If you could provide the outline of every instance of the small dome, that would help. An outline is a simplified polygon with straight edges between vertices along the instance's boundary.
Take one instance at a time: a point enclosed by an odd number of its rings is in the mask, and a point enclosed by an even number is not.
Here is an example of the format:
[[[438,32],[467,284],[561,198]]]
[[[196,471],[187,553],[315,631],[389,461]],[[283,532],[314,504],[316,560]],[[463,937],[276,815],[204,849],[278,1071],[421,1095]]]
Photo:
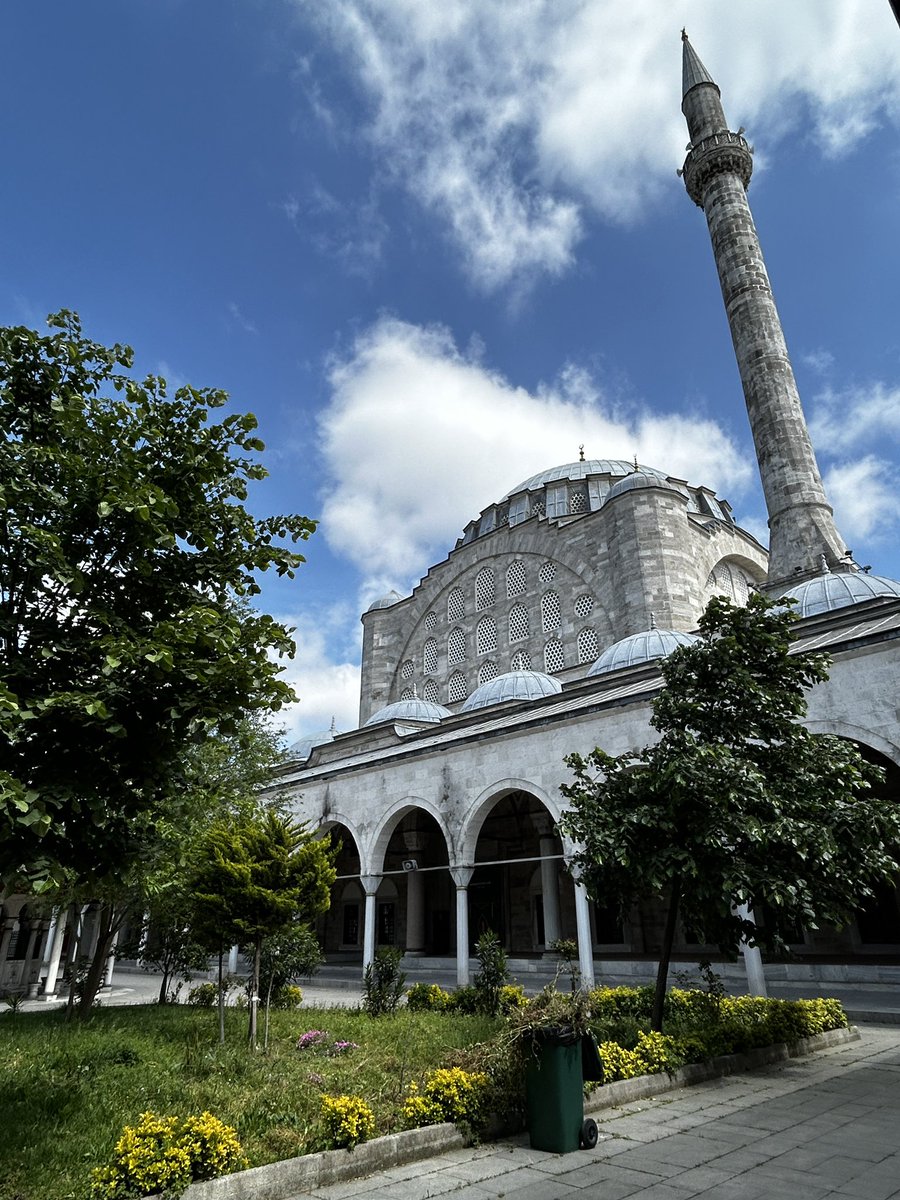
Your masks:
[[[391,607],[402,600],[401,595],[393,589],[390,592],[373,602],[366,611],[370,612]]]
[[[308,735],[298,740],[289,747],[288,753],[292,759],[305,760],[309,757],[314,748],[334,740],[336,730],[330,729]]]
[[[482,684],[471,693],[464,703],[461,711],[466,712],[508,701],[533,701],[546,696],[560,693],[563,690],[559,681],[541,672],[526,670],[520,670],[502,674]]]
[[[613,484],[608,493],[605,502],[607,503],[616,497],[629,491],[648,488],[653,488],[673,491],[687,500],[686,491],[657,473],[649,471],[644,467],[637,471],[633,470]]]
[[[863,602],[878,597],[900,597],[900,582],[858,571],[851,573],[834,574],[826,572],[786,591],[781,598],[791,597],[796,600],[793,610],[799,617],[808,617]]]
[[[366,720],[363,727],[366,727],[386,722],[397,722],[408,721],[428,723],[437,723],[451,714],[450,710],[440,705],[416,697],[391,703],[379,710]]]
[[[549,484],[565,480],[579,481],[595,475],[618,477],[634,473],[634,463],[621,460],[599,460],[589,459],[570,463],[547,469],[529,478],[510,490],[503,498],[502,502],[521,492],[537,490]],[[664,481],[666,477],[664,473],[651,467],[641,466],[640,472]]]
[[[679,646],[689,646],[698,640],[694,635],[663,629],[652,628],[646,631],[631,635],[615,643],[604,651],[587,672],[588,677],[605,673],[667,657],[674,650]]]

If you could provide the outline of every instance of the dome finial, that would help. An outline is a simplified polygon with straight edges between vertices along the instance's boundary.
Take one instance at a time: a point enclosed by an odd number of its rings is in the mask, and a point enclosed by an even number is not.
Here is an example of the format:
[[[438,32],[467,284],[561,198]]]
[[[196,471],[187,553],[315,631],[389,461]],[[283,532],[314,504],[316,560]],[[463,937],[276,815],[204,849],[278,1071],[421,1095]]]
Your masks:
[[[823,552],[820,556],[820,572],[823,574],[831,574],[826,555]]]
[[[686,31],[686,29],[684,26],[681,31],[681,40],[684,42],[690,41]]]
[[[636,474],[640,470],[638,461],[638,457],[635,452],[633,459],[633,470]]]
[[[336,727],[336,716],[333,714],[330,729],[330,731],[333,735],[337,732]]]
[[[579,450],[579,461],[584,463],[585,459],[584,448],[584,444],[580,444],[578,448]]]
[[[657,628],[655,613],[651,611],[649,615],[649,627],[652,631]]]

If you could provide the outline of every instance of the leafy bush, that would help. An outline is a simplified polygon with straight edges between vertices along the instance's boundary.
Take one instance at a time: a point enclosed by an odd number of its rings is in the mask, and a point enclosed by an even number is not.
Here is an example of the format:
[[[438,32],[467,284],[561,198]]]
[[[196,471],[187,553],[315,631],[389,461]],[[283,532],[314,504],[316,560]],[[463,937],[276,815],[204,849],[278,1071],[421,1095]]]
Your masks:
[[[377,950],[373,961],[366,966],[363,985],[364,990],[363,1007],[367,1014],[375,1017],[396,1012],[401,1000],[406,976],[398,967],[402,954],[399,948],[391,946],[383,946]]]
[[[594,1019],[610,1021],[628,1017],[643,1021],[649,1019],[652,1007],[653,995],[653,988],[649,986],[643,987],[626,987],[610,988],[601,986],[591,990],[589,994],[589,1004]]]
[[[321,1100],[321,1112],[326,1143],[329,1148],[346,1148],[350,1149],[372,1137],[375,1131],[374,1114],[368,1104],[360,1097],[347,1094],[335,1097],[324,1095]]]
[[[415,983],[406,993],[408,1008],[412,1011],[445,1011],[451,1004],[451,994],[436,984]]]
[[[303,999],[302,989],[297,985],[285,984],[273,991],[269,1002],[270,1008],[278,1010],[290,1010],[300,1007]]]
[[[528,1001],[523,988],[518,985],[506,985],[500,988],[499,999],[500,1014],[508,1015],[527,1006]]]
[[[465,985],[454,990],[449,996],[447,1011],[463,1013],[469,1015],[473,1015],[481,1011],[479,993],[473,985]]]
[[[646,1074],[664,1072],[672,1073],[684,1064],[685,1059],[676,1039],[662,1033],[652,1031],[639,1033],[635,1052],[644,1064]]]
[[[612,1082],[616,1080],[632,1078],[646,1073],[646,1066],[643,1059],[636,1051],[627,1049],[614,1042],[607,1041],[602,1043],[597,1047],[602,1064],[605,1082]]]
[[[488,1015],[495,1016],[501,1012],[500,999],[501,990],[508,983],[509,975],[506,955],[497,936],[488,929],[478,939],[475,950],[479,963],[479,969],[474,980],[474,986],[478,999],[479,1010]]]
[[[182,1120],[177,1117],[163,1117],[148,1111],[142,1114],[138,1127],[126,1127],[116,1145],[112,1162],[92,1171],[90,1194],[92,1200],[123,1200],[127,1198],[149,1196],[156,1193],[178,1194],[194,1180],[207,1180],[242,1168],[247,1164],[235,1131],[208,1112]]]
[[[216,1004],[218,996],[218,988],[216,983],[212,982],[205,982],[192,987],[188,994],[187,1003],[196,1007],[211,1008]]]
[[[458,1067],[450,1067],[429,1072],[421,1088],[414,1082],[409,1085],[401,1115],[406,1129],[441,1123],[445,1121],[464,1124],[474,1129],[482,1124],[484,1115],[483,1101],[487,1082],[487,1075],[483,1073],[470,1073]]]

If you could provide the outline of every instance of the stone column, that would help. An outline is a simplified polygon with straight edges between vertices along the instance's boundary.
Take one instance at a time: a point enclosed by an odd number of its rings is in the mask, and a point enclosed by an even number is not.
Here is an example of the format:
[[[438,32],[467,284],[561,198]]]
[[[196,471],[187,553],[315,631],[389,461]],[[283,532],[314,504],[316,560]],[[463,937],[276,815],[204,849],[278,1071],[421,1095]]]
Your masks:
[[[424,879],[417,869],[406,873],[407,890],[406,903],[406,939],[405,954],[411,957],[423,957],[425,952],[425,924]],[[403,834],[405,846],[411,858],[421,865],[418,856],[424,848],[424,839],[420,832],[412,831]]]
[[[765,997],[768,995],[766,982],[760,949],[756,946],[750,946],[745,940],[741,942],[740,948],[744,961],[747,979],[748,994]],[[752,911],[747,904],[737,906],[736,914],[745,920],[755,921]]]
[[[58,925],[61,915],[61,908],[55,907],[52,911],[46,939],[43,950],[43,956],[40,971],[45,978],[49,969],[49,965],[54,948]]]
[[[68,908],[61,908],[58,912],[56,919],[52,948],[49,953],[49,958],[44,988],[45,999],[51,1000],[56,997],[57,982],[68,916]]]
[[[587,894],[583,884],[578,879],[574,882],[577,937],[582,988],[586,990],[593,988],[595,982],[593,952],[589,905]]]
[[[239,947],[236,943],[229,950],[227,961],[227,972],[232,975],[236,973],[238,963]]]
[[[17,918],[7,918],[2,925],[2,933],[0,933],[0,982],[1,982],[8,956],[10,944],[13,934],[18,931],[19,926]]]
[[[544,929],[544,945],[545,949],[560,938],[560,915],[558,881],[558,861],[552,857],[556,852],[556,841],[552,835],[552,823],[549,818],[538,819],[536,824],[539,835],[539,843],[541,858],[541,875]]]
[[[457,954],[457,983],[459,987],[468,986],[470,977],[469,968],[469,930],[467,890],[475,868],[458,866],[450,869],[453,880],[456,886],[456,932]]]
[[[33,959],[38,947],[38,940],[43,928],[43,922],[40,918],[30,921],[30,929],[21,981],[22,985],[27,987],[29,1000],[36,997],[39,984],[39,971],[38,978],[32,983],[30,978]]]
[[[116,961],[116,949],[119,937],[119,929],[114,932],[107,960],[107,964],[104,979],[104,986],[108,987],[112,985],[113,974]]]
[[[363,973],[366,967],[374,961],[375,953],[376,923],[376,894],[381,882],[381,877],[374,875],[364,875],[360,877],[360,882],[364,889],[365,895],[364,933],[363,944]]]

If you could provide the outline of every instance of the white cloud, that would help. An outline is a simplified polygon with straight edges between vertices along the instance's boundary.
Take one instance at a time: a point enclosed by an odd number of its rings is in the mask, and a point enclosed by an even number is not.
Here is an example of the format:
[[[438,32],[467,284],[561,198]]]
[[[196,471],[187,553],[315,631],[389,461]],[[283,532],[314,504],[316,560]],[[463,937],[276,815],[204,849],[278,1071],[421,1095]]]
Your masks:
[[[299,697],[299,703],[279,712],[277,718],[285,727],[289,745],[301,736],[330,729],[333,719],[338,731],[353,729],[358,726],[360,671],[358,663],[359,615],[352,606],[343,604],[326,611],[309,611],[302,614],[279,615],[277,619],[295,628],[296,655],[293,660],[282,660],[284,679],[293,686]]]
[[[258,329],[254,322],[245,316],[235,301],[228,304],[227,309],[230,320],[229,325],[229,330],[234,322],[244,332],[253,335],[258,335]]]
[[[727,492],[742,491],[753,478],[752,465],[714,421],[642,412],[620,415],[608,408],[590,376],[583,369],[569,366],[555,383],[529,393],[456,348],[448,330],[384,318],[361,335],[346,355],[330,367],[331,401],[320,418],[323,450],[331,479],[323,502],[322,533],[336,551],[348,557],[365,575],[368,597],[394,587],[404,593],[436,556],[448,553],[468,520],[523,479],[549,466],[575,460],[581,443],[588,458],[632,458]]]
[[[877,381],[866,386],[856,386],[840,391],[828,389],[814,398],[809,426],[813,442],[823,454],[832,455],[857,447],[880,442],[886,439],[900,441],[900,387],[891,387]]]
[[[675,12],[669,0],[645,0],[631,6],[610,0],[567,0],[562,5],[523,0],[491,5],[478,0],[443,0],[440,5],[411,0],[293,0],[301,15],[316,26],[349,64],[366,101],[366,130],[380,166],[444,222],[472,279],[486,289],[564,270],[572,261],[586,208],[614,221],[633,222],[667,183],[682,157],[686,133],[678,105],[680,77],[679,23],[686,20],[696,49],[722,86],[729,119],[769,142],[801,125],[828,155],[840,154],[871,130],[884,110],[900,111],[900,67],[896,29],[887,5],[864,0],[819,0],[787,4],[780,0],[690,0]],[[319,87],[315,105],[333,125],[335,110],[324,105]]]
[[[858,539],[870,539],[875,543],[893,541],[897,536],[900,517],[896,500],[900,478],[892,465],[869,454],[861,459],[844,463],[833,467],[825,473],[824,481],[829,498],[834,507],[836,524],[851,544]]]

